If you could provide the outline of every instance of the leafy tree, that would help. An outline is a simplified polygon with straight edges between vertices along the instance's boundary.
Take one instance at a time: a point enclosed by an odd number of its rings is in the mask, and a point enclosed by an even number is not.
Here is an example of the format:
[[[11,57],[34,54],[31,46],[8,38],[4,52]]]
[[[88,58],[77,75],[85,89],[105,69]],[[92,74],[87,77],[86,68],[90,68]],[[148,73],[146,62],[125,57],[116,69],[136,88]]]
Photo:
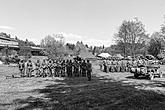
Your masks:
[[[156,57],[158,57],[156,56],[160,53],[161,47],[162,49],[161,43],[158,39],[151,39],[150,42],[150,46],[148,48],[148,53]]]
[[[49,35],[47,36],[43,39],[41,41],[41,47],[45,48],[46,53],[47,51],[48,57],[55,59],[54,58],[58,57],[62,57],[66,54],[65,49],[63,43],[63,41],[62,43],[60,39],[60,41],[56,40],[55,39],[55,38]]]
[[[160,33],[161,32],[165,37],[165,22],[164,22],[161,27]],[[164,17],[165,19],[165,16]]]
[[[149,43],[148,49],[148,53],[156,57],[157,57],[157,56],[161,51],[163,48],[164,46],[165,48],[165,42],[163,37],[161,33],[160,32],[156,32],[151,35],[151,39]]]
[[[119,30],[117,34],[115,34],[115,38],[117,43],[122,44],[122,48],[123,47],[122,51],[124,54],[125,57],[126,55],[126,53],[129,49],[131,54],[133,57],[135,54],[136,49],[138,49],[138,46],[135,44],[140,44],[147,38],[145,37],[149,37],[145,34],[145,30],[144,26],[141,21],[139,21],[136,17],[134,20],[130,20],[128,21],[124,20],[122,24],[119,28]]]

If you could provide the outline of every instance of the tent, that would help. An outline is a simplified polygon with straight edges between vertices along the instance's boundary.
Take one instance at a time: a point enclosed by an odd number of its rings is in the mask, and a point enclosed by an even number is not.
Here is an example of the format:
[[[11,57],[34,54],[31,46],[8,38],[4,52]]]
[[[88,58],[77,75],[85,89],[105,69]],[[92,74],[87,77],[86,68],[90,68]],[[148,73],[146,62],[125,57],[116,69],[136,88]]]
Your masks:
[[[95,59],[96,58],[92,53],[88,52],[81,52],[78,56],[83,59]]]
[[[112,57],[122,59],[125,58],[120,54],[116,54]]]
[[[112,56],[108,53],[102,53],[98,55],[99,57],[106,58],[110,57]]]

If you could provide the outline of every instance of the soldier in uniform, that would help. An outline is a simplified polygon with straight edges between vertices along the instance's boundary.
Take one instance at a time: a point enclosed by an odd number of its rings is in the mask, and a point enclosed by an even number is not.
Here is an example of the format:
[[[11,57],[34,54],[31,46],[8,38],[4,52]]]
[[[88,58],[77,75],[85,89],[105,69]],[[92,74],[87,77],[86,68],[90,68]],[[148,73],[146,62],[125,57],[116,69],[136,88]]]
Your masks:
[[[121,67],[121,72],[124,72],[125,71],[124,62],[125,61],[121,60],[121,65],[120,63]]]
[[[101,61],[99,62],[100,70],[102,70],[103,64],[103,62]]]
[[[23,60],[22,59],[19,63],[19,70],[22,78],[23,77],[25,76],[25,64]]]
[[[117,62],[117,60],[116,57],[113,63],[114,63],[114,69],[116,73],[117,71],[117,65],[118,67]]]
[[[54,62],[50,59],[49,58],[48,65],[48,76],[51,77],[52,75],[53,63]]]
[[[107,65],[105,59],[103,62],[104,70],[104,72],[107,72]]]
[[[124,65],[124,72],[127,72],[128,71],[127,62],[128,64],[127,60],[124,59],[123,61]]]
[[[82,70],[82,77],[86,77],[86,69],[87,69],[85,60],[84,59],[81,66]]]
[[[69,71],[69,77],[72,77],[73,75],[73,64],[71,59],[69,62],[69,67],[68,65]]]
[[[69,64],[69,60],[67,60],[66,63],[66,73],[68,77],[70,77]]]
[[[46,77],[46,70],[47,66],[46,68],[47,64],[46,66],[46,60],[44,59],[41,66],[42,66],[42,77]]]
[[[27,65],[27,76],[29,77],[33,76],[32,75],[33,66],[31,60],[28,60]]]
[[[121,64],[122,60],[121,58],[118,62],[119,68],[119,72],[121,72],[122,65],[121,67]]]
[[[78,62],[79,66],[79,76],[82,76],[82,66],[83,60],[82,59]]]
[[[57,64],[56,60],[53,60],[52,69],[52,73],[55,78],[57,76],[56,72],[57,72],[56,68],[57,70]]]
[[[120,72],[120,63],[118,59],[116,62],[116,72]]]
[[[127,60],[127,64],[126,69],[127,72],[130,72],[131,66],[131,62],[130,64],[129,60]]]
[[[40,77],[41,74],[39,73],[41,73],[40,68],[41,67],[40,60],[37,60],[36,64],[35,62],[36,72],[36,76],[39,77]]]
[[[79,68],[77,60],[75,59],[73,63],[74,70],[73,73],[75,77],[78,77],[78,72]]]
[[[88,81],[91,81],[91,75],[92,69],[92,65],[89,61],[88,59],[87,61],[87,65],[86,63],[87,67],[87,73]]]
[[[110,59],[109,62],[109,72],[111,72],[112,64],[112,59]]]
[[[64,59],[61,64],[61,76],[64,77],[65,77],[65,70],[66,64]]]
[[[111,72],[115,72],[115,65],[114,58],[111,63]]]
[[[109,60],[106,60],[106,66],[107,64],[106,70],[107,68],[106,72],[109,73]]]
[[[61,68],[60,61],[57,61],[56,72],[56,76],[58,77],[62,75],[60,75],[61,69],[60,71]]]

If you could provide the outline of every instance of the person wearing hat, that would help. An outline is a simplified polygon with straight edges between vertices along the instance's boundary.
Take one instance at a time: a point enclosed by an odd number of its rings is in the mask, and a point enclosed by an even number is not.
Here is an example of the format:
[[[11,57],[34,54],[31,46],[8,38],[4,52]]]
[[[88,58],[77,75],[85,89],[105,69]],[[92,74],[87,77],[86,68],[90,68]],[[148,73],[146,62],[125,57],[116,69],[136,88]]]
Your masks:
[[[30,60],[28,60],[27,65],[27,77],[31,77],[32,76],[32,72],[33,68],[32,61]]]
[[[82,65],[82,77],[86,77],[86,72],[87,66],[85,60],[83,60],[81,67]]]
[[[35,62],[36,72],[36,77],[37,77],[41,76],[40,71],[41,73],[40,68],[41,66],[40,61],[40,60],[37,60],[36,64]]]
[[[89,61],[88,59],[87,61],[87,65],[86,63],[87,67],[87,75],[88,81],[91,81],[91,75],[92,69],[92,65]]]
[[[47,70],[46,60],[44,59],[41,65],[42,71],[42,75],[40,76],[45,77],[46,77],[46,68]]]
[[[19,70],[21,75],[19,76],[24,77],[25,75],[25,65],[24,60],[20,60],[19,65],[18,63]]]

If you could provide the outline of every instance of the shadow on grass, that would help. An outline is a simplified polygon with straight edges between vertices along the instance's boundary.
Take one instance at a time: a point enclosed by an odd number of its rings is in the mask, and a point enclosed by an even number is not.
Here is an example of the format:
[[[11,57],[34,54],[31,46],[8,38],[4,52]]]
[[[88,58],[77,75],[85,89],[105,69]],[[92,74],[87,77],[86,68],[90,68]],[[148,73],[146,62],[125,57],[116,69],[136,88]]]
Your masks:
[[[157,80],[152,80],[145,78],[147,77],[142,77],[136,78],[133,76],[127,76],[126,78],[130,79],[134,79],[143,80],[147,81],[147,80],[151,82],[152,83],[143,84],[145,83],[142,84],[138,84],[141,85],[149,86],[153,87],[165,87],[165,81]],[[165,88],[164,88],[164,89],[165,89]]]
[[[146,78],[148,77],[143,76],[138,76],[140,77],[136,78],[132,75],[133,76],[127,76],[126,78],[130,79],[134,79],[143,80],[150,80]]]
[[[21,105],[23,105],[18,108],[18,110],[30,110],[34,109],[53,110],[129,110],[127,109],[135,110],[148,109],[148,110],[152,109],[159,110],[164,109],[165,105],[165,96],[161,94],[158,94],[154,92],[135,89],[134,86],[122,85],[122,83],[120,82],[113,82],[108,79],[102,78],[93,77],[92,81],[89,81],[88,82],[86,78],[67,78],[64,80],[59,80],[57,81],[61,83],[60,84],[56,84],[50,85],[46,87],[43,89],[38,89],[34,91],[37,92],[41,94],[45,94],[43,98],[28,97],[27,99],[20,99],[14,100],[14,103]]]

